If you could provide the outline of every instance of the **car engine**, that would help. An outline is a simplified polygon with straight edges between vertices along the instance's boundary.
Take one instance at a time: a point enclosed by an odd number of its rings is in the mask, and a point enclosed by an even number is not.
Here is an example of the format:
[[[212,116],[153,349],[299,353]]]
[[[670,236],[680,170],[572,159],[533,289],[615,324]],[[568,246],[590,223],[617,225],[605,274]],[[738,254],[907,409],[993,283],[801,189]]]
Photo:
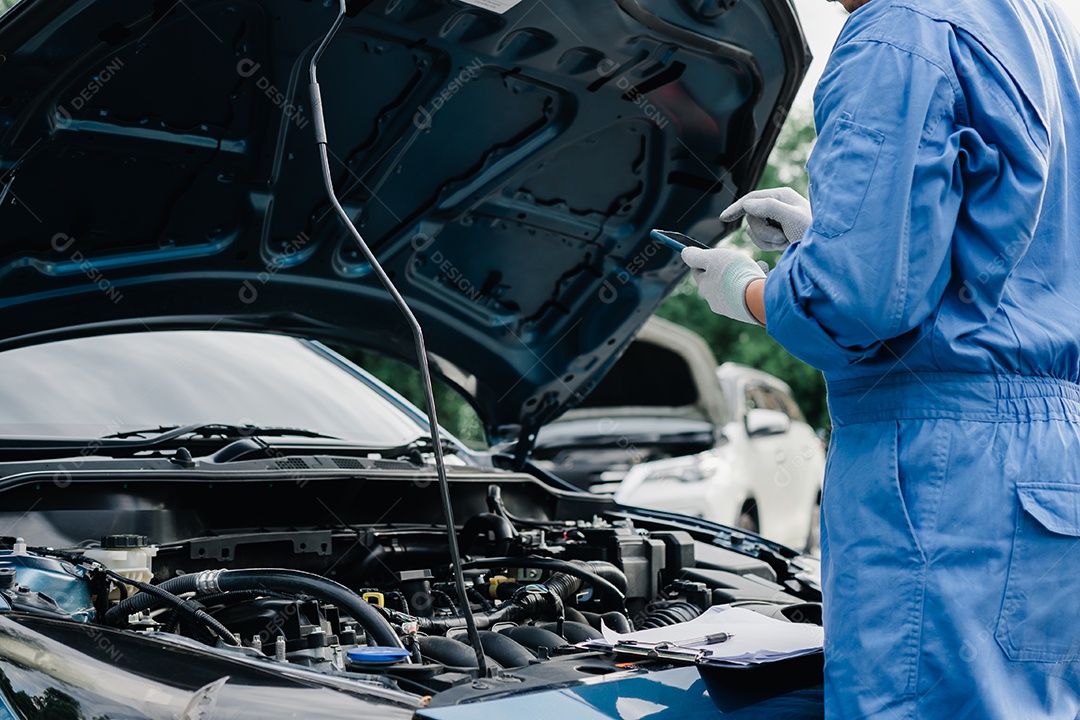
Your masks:
[[[442,529],[431,525],[399,523],[352,528],[222,533],[156,545],[148,537],[124,533],[70,548],[34,547],[14,538],[0,554],[0,599],[7,612],[77,621],[105,632],[180,639],[225,653],[370,682],[374,677],[420,695],[490,692],[507,683],[549,683],[618,671],[613,656],[581,648],[580,643],[601,638],[603,625],[619,633],[689,621],[712,605],[736,603],[788,621],[820,622],[819,594],[812,584],[786,574],[787,561],[753,538],[730,533],[724,547],[695,538],[693,529],[644,528],[632,517],[607,514],[582,520],[527,519],[511,515],[502,503],[498,484],[487,488],[488,510],[468,516],[458,532],[468,597],[458,598],[452,578]],[[480,677],[477,653],[469,643],[462,604],[468,603],[475,617],[487,673]]]

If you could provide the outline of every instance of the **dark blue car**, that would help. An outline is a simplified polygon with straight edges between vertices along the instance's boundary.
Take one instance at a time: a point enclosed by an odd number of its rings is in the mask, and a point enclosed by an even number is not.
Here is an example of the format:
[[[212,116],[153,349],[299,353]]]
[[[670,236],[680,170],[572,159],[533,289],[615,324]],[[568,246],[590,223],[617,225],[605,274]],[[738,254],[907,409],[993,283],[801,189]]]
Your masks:
[[[308,65],[335,18],[334,4],[279,0],[24,0],[0,19],[0,718],[532,717],[607,718],[812,717],[820,713],[820,655],[774,666],[701,669],[663,654],[629,655],[592,648],[606,631],[677,626],[713,608],[740,606],[786,622],[821,623],[815,560],[748,533],[679,515],[629,508],[577,489],[531,463],[537,431],[594,389],[685,270],[675,251],[648,238],[653,227],[676,227],[713,244],[732,230],[717,221],[718,210],[755,185],[810,58],[790,0],[359,0],[349,3],[319,62],[318,100],[309,93]],[[347,225],[354,224],[424,330],[432,373],[475,407],[492,452],[473,452],[444,432],[433,438],[426,415],[327,346],[355,348],[414,363],[415,336]],[[325,173],[316,142],[327,138]],[[445,455],[445,484],[435,461]]]

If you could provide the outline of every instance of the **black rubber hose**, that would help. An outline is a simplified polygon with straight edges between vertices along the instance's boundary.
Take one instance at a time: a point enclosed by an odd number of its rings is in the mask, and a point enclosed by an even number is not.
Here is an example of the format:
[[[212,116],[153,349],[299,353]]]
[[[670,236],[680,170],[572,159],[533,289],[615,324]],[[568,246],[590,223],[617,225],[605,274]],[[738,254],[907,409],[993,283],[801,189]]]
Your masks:
[[[516,623],[537,618],[550,606],[546,596],[539,594],[527,594],[514,601],[508,601],[492,612],[475,614],[476,627],[480,630],[487,629],[501,622]],[[415,617],[419,631],[431,633],[444,634],[449,630],[465,627],[467,622],[462,614],[453,616],[425,617]]]
[[[494,607],[488,598],[487,598],[478,590],[471,585],[466,588],[466,594],[469,601],[480,606],[483,611],[488,612],[492,611]],[[454,599],[452,593],[456,593],[456,587],[451,583],[439,583],[433,587],[433,592],[440,591],[451,595],[451,599]]]
[[[582,615],[590,626],[599,630],[603,624],[617,632],[625,634],[634,630],[626,616],[618,612],[610,612],[599,614],[583,611]]]
[[[478,539],[485,539],[489,538],[494,541],[495,553],[502,555],[508,551],[511,540],[516,536],[516,530],[511,522],[506,518],[493,513],[480,513],[471,517],[465,524],[460,535],[459,544],[463,553],[469,554],[473,544]]]
[[[565,602],[573,597],[580,589],[583,583],[581,578],[564,573],[556,573],[543,583],[544,587],[555,594]]]
[[[204,593],[240,590],[259,590],[267,592],[303,593],[337,606],[360,624],[374,644],[402,648],[401,641],[388,621],[372,606],[346,587],[332,580],[306,572],[282,569],[240,569],[235,570],[207,571],[183,575],[165,581],[154,587],[173,594],[197,591]],[[104,620],[106,624],[117,624],[131,614],[140,612],[161,603],[148,593],[139,593],[117,604],[106,613]]]
[[[140,598],[144,597],[148,599],[148,606],[156,604],[173,606],[183,615],[209,628],[228,645],[238,646],[242,643],[215,618],[206,613],[201,604],[180,598],[166,588],[145,583],[128,578],[106,567],[104,572],[114,580],[131,585],[142,591],[133,598]],[[131,601],[131,597],[127,600],[122,601],[113,609]]]
[[[629,620],[624,614],[617,612],[605,612],[600,617],[601,623],[611,629],[623,634],[632,632],[633,628]]]
[[[494,607],[490,601],[486,598],[474,587],[470,586],[466,590],[468,598],[480,605],[483,611],[490,611],[494,609]]]
[[[624,594],[627,592],[628,584],[625,573],[616,566],[611,563],[603,561],[577,561],[583,562],[585,566],[602,578],[606,580],[616,587]]]
[[[444,591],[436,589],[432,589],[430,593],[433,600],[442,600],[442,607],[453,609],[455,604],[452,598]]]
[[[372,578],[377,568],[381,566],[386,568],[387,564],[384,558],[387,554],[387,550],[382,544],[377,544],[372,547],[368,547],[362,548],[367,550],[367,555],[360,558],[355,571],[355,576],[367,580]]]
[[[223,591],[255,589],[272,592],[305,593],[325,602],[336,605],[363,627],[373,644],[401,648],[402,644],[396,632],[387,620],[374,607],[344,585],[315,574],[299,571],[280,569],[243,569],[222,572],[218,583]]]
[[[609,563],[598,561],[565,561],[552,558],[534,557],[498,557],[474,560],[464,564],[462,569],[527,568],[555,570],[585,580],[599,592],[618,604],[621,609],[625,599],[626,579],[621,570]]]

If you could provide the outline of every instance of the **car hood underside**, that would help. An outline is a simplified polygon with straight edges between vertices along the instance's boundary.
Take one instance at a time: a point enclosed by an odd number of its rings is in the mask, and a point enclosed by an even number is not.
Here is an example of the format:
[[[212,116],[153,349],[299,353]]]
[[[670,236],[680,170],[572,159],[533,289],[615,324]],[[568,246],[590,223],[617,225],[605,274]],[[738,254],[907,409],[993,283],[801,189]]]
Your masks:
[[[655,0],[507,2],[501,14],[470,0],[378,0],[350,3],[347,20],[319,66],[333,178],[341,202],[419,317],[437,374],[461,390],[480,411],[492,441],[529,435],[590,390],[686,270],[674,252],[647,239],[652,227],[681,228],[713,243],[730,230],[715,218],[722,206],[754,186],[810,57],[789,0],[744,0],[735,4]],[[0,20],[0,349],[74,335],[173,328],[255,329],[343,342],[407,361],[413,357],[413,337],[329,204],[320,174],[306,65],[333,18],[333,2],[191,0],[182,3],[105,0],[74,2],[26,0]]]

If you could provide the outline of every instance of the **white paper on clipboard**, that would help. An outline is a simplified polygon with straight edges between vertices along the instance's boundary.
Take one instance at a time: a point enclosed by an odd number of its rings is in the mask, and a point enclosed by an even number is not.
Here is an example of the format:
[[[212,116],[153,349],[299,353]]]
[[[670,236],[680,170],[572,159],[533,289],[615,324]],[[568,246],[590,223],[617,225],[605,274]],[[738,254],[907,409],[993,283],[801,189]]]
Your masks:
[[[669,643],[676,646],[681,642],[720,632],[732,633],[732,637],[725,642],[706,645],[693,644],[694,650],[708,650],[710,659],[740,665],[752,665],[771,662],[820,651],[823,644],[823,629],[816,625],[792,623],[772,618],[746,609],[714,606],[694,620],[665,627],[620,634],[604,626],[602,630],[605,639],[588,641],[579,645],[593,649],[613,650],[621,642],[630,640],[642,643]]]
[[[519,4],[523,0],[459,0],[463,3],[492,11],[501,14]]]

